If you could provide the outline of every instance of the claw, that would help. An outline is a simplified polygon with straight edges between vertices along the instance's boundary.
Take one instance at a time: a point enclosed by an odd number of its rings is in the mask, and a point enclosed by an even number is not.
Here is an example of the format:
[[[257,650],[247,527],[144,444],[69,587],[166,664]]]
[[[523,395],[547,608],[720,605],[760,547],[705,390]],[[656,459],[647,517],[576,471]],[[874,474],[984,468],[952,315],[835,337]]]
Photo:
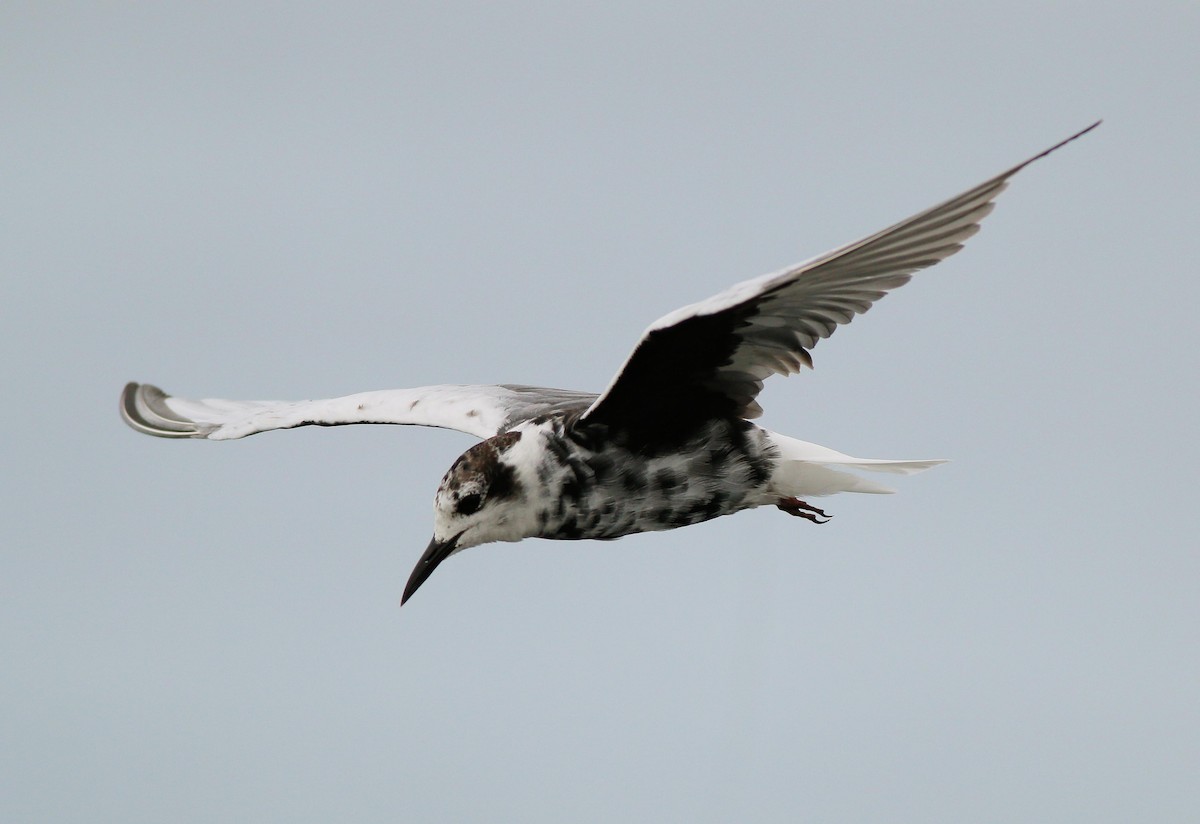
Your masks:
[[[776,505],[781,510],[791,515],[803,518],[817,524],[825,524],[832,518],[822,510],[794,497],[780,498]],[[820,520],[818,516],[825,519]]]

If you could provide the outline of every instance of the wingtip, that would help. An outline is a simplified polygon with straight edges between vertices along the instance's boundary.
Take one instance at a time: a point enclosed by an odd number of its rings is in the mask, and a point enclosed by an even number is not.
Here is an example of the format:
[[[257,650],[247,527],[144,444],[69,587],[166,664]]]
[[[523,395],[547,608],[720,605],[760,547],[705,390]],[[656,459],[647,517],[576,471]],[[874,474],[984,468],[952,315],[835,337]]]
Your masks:
[[[1090,125],[1055,144],[1026,161],[1014,169],[1014,172],[1052,153],[1066,145],[1080,138],[1097,128],[1104,120],[1098,119]]]
[[[194,421],[183,417],[173,412],[165,403],[169,396],[156,386],[134,382],[128,382],[122,391],[119,408],[121,416],[125,423],[136,431],[152,436],[168,438],[186,438],[199,436],[199,429]]]
[[[1075,140],[1092,131],[1102,124],[1103,119],[1101,118],[1057,144],[1048,151],[1052,151],[1066,144]]]

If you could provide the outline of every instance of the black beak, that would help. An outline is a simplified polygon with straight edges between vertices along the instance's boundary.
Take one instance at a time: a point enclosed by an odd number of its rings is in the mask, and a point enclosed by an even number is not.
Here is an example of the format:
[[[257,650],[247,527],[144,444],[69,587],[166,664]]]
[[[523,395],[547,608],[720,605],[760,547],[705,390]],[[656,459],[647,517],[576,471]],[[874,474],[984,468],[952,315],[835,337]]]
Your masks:
[[[431,541],[412,572],[405,588],[401,602],[402,606],[430,576],[439,564],[447,558],[455,549],[462,532],[445,542],[438,542],[436,538]]]

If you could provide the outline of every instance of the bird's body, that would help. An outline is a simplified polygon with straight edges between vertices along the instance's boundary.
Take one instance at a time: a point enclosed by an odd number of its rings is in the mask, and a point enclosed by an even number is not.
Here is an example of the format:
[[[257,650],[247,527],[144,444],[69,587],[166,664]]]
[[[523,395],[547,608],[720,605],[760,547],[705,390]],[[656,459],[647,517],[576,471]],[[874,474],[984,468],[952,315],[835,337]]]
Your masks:
[[[530,520],[517,535],[557,539],[611,539],[634,533],[682,527],[770,502],[768,487],[779,456],[765,431],[745,421],[714,420],[680,448],[650,455],[628,448],[598,432],[571,425],[561,413],[545,421],[528,423],[484,443],[501,442],[494,450],[495,460],[512,467]]]
[[[440,386],[370,392],[330,400],[297,402],[189,400],[167,396],[153,386],[130,383],[122,396],[121,413],[131,427],[154,436],[219,440],[312,424],[391,423],[455,428],[484,439],[461,456],[444,476],[435,497],[434,538],[415,568],[404,593],[405,601],[446,557],[470,546],[529,538],[609,540],[633,533],[678,528],[765,504],[821,524],[826,514],[801,499],[838,493],[891,491],[848,471],[857,469],[907,474],[942,462],[861,459],[762,429],[748,420],[761,412],[755,400],[767,375],[793,373],[811,364],[811,347],[918,271],[951,255],[973,234],[1010,177],[1030,163],[1093,128],[1097,124],[961,195],[885,230],[794,267],[739,284],[707,300],[673,312],[651,325],[611,384],[600,394],[522,386]]]

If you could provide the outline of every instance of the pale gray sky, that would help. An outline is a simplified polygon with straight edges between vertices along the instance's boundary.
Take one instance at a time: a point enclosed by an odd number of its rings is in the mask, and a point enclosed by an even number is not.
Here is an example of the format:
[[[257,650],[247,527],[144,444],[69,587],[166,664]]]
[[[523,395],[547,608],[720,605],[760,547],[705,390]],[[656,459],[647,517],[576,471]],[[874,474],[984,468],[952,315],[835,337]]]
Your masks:
[[[598,821],[1195,821],[1200,815],[1200,555],[1194,490],[1200,288],[1195,270],[1200,10],[1193,3],[999,3],[991,4],[243,4],[8,3],[0,13],[0,172],[4,422],[0,584],[0,820],[41,822]],[[300,398],[437,382],[517,382],[600,390],[648,323],[664,312],[872,231],[980,181],[1101,117],[1101,129],[1020,174],[966,252],[927,272],[815,350],[816,371],[768,386],[766,426],[860,455],[955,461],[902,484],[901,495],[828,498],[833,523],[819,528],[771,509],[610,544],[530,542],[476,549],[446,562],[402,611],[401,588],[430,534],[433,489],[469,437],[434,430],[367,427],[273,433],[234,443],[164,442],[127,431],[115,413],[121,384],[137,378],[189,396]]]

